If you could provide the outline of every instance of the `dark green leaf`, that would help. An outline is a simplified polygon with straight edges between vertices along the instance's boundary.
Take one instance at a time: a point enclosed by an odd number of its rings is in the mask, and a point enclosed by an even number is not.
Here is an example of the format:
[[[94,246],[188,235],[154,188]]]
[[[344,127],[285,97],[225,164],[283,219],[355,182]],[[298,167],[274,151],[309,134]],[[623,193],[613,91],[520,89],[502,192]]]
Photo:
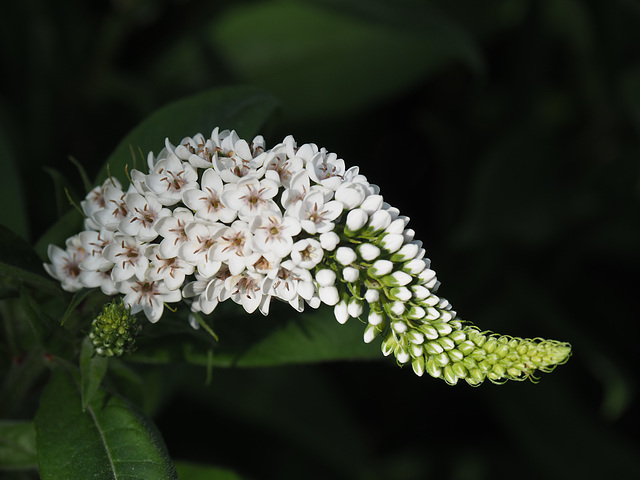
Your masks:
[[[275,303],[269,316],[244,314],[238,305],[221,305],[213,314],[216,332],[221,342],[215,346],[207,333],[195,337],[188,324],[182,333],[171,331],[167,333],[161,333],[163,321],[147,329],[144,336],[138,341],[139,349],[128,357],[133,360],[152,363],[163,363],[175,361],[183,361],[204,366],[237,366],[248,367],[308,363],[328,361],[376,359],[381,358],[379,343],[365,344],[363,340],[364,325],[357,320],[352,320],[344,325],[337,324],[330,308],[324,308],[298,313],[286,305]],[[213,347],[213,359],[208,355]]]
[[[35,419],[39,467],[42,480],[85,480],[89,478],[100,480],[126,479],[131,480],[161,480],[178,478],[157,430],[144,416],[136,411],[125,400],[101,389],[89,403],[86,412],[82,412],[80,390],[76,376],[62,370],[55,370],[41,398],[41,404]]]
[[[60,324],[63,325],[67,319],[78,306],[85,300],[87,296],[88,296],[95,291],[91,289],[84,289],[74,294],[64,314]]]
[[[62,291],[56,282],[50,279],[42,266],[40,259],[34,250],[19,236],[4,226],[0,225],[0,274],[16,280],[20,280],[54,295],[59,295]]]
[[[14,359],[12,364],[3,380],[0,390],[0,416],[4,417],[10,415],[21,405],[28,393],[44,372],[46,367],[44,362],[45,354],[41,346],[35,346],[28,351],[23,357]]]
[[[83,230],[83,223],[84,219],[74,208],[66,213],[40,237],[40,238],[33,247],[41,259],[48,261],[48,255],[47,251],[50,244],[56,245],[62,247],[65,243],[66,239],[75,234]]]
[[[4,208],[0,209],[0,224],[7,226],[23,238],[26,239],[28,236],[27,212],[22,183],[19,172],[17,168],[16,159],[11,150],[3,131],[0,128],[0,168],[2,172],[2,188],[0,188],[0,204],[4,206],[11,206],[11,208]]]
[[[157,110],[127,135],[109,157],[105,165],[98,175],[96,185],[107,178],[107,164],[110,168],[111,175],[126,184],[125,166],[133,167],[132,152],[142,151],[145,156],[150,150],[157,153],[164,148],[166,137],[175,144],[185,137],[200,133],[207,135],[216,127],[236,130],[240,136],[249,137],[258,133],[258,131],[275,112],[278,105],[274,97],[254,88],[246,87],[232,87],[209,90],[203,93],[182,99]]]
[[[76,167],[81,178],[83,183],[85,194],[92,190],[93,187],[84,167],[76,158],[70,156],[69,159]]]
[[[234,472],[229,470],[216,467],[183,462],[176,462],[176,469],[181,480],[241,480],[241,477]]]
[[[464,62],[479,70],[480,59],[477,46],[441,14],[436,20],[434,8],[428,9],[426,13],[433,13],[432,17],[405,8],[402,12],[409,18],[400,25],[386,21],[373,22],[362,15],[349,15],[339,11],[303,2],[259,2],[239,7],[219,16],[209,27],[209,34],[215,49],[222,52],[229,66],[242,81],[262,86],[275,93],[283,102],[287,114],[294,118],[311,118],[315,119],[353,113],[385,101],[417,85],[426,77],[452,62]],[[416,26],[414,18],[433,18],[431,22]],[[286,25],[286,28],[274,28],[274,25]]]
[[[96,354],[90,337],[85,337],[82,344],[80,355],[81,387],[82,411],[86,411],[88,405],[99,389],[107,369],[108,363],[108,359],[102,356]]]
[[[77,196],[68,192],[72,192],[72,188],[70,183],[60,172],[53,168],[47,167],[42,167],[51,177],[54,183],[55,199],[57,208],[58,216],[64,215],[69,209],[71,202],[76,200]]]
[[[2,420],[0,423],[0,469],[28,469],[37,467],[35,430],[33,422],[21,421],[14,421]]]

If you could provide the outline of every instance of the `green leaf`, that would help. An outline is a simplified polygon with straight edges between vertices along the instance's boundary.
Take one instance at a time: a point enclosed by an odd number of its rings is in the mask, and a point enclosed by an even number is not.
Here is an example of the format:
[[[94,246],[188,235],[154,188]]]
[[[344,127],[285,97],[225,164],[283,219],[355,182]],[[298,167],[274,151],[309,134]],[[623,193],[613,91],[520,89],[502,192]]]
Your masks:
[[[248,87],[229,87],[214,89],[176,101],[163,107],[152,114],[126,136],[109,157],[105,165],[99,173],[96,182],[98,184],[108,177],[107,164],[110,168],[111,174],[126,185],[128,181],[125,172],[125,166],[132,167],[131,151],[142,151],[145,156],[150,151],[157,153],[164,148],[166,137],[175,144],[185,137],[200,133],[207,135],[216,127],[236,130],[241,137],[250,137],[257,134],[259,130],[276,111],[278,104],[274,97],[254,88]]]
[[[403,8],[404,22],[374,21],[362,15],[353,15],[307,2],[286,0],[238,5],[219,16],[208,26],[208,34],[215,49],[223,54],[227,65],[242,81],[261,86],[271,91],[281,99],[288,115],[294,118],[324,118],[347,114],[381,103],[420,85],[421,80],[454,61],[470,64],[473,70],[480,70],[481,58],[474,43],[441,14],[435,20],[435,8]],[[432,17],[433,21],[416,25],[415,19]],[[284,24],[287,28],[273,28]]]
[[[48,276],[43,267],[40,259],[35,251],[19,236],[6,227],[0,225],[0,274],[14,279],[23,281],[34,287],[55,295],[60,295],[62,291],[58,284]]]
[[[82,180],[85,194],[92,190],[93,186],[91,183],[84,167],[76,158],[70,156],[69,158],[70,162],[74,164],[77,169],[80,176]]]
[[[80,358],[81,384],[82,412],[85,412],[90,402],[99,389],[107,370],[108,363],[108,359],[102,356],[96,354],[91,340],[87,335],[82,343]]]
[[[92,289],[83,289],[83,290],[76,292],[73,296],[60,322],[60,325],[64,325],[65,322],[77,307],[91,294],[96,291]]]
[[[164,319],[146,332],[138,341],[138,350],[126,358],[147,363],[164,363],[183,361],[203,366],[228,367],[232,366],[247,367],[284,365],[329,361],[382,359],[378,340],[366,345],[363,341],[364,325],[357,320],[352,320],[343,326],[337,323],[330,308],[324,308],[298,313],[287,305],[275,302],[268,317],[246,314],[235,304],[222,304],[213,314],[216,332],[220,340],[219,344],[214,344],[207,333],[195,334],[186,323],[182,332],[172,330]],[[208,354],[213,346],[213,358]]]
[[[0,171],[2,171],[2,188],[0,188],[0,204],[4,206],[11,205],[11,208],[4,208],[0,209],[0,224],[7,226],[24,239],[28,238],[28,218],[22,183],[17,166],[17,161],[2,130],[0,128]]]
[[[50,244],[61,246],[65,244],[66,239],[75,234],[83,230],[83,225],[84,219],[74,208],[66,213],[40,237],[34,246],[34,249],[40,258],[48,261],[48,255],[47,251]]]
[[[0,423],[0,469],[29,469],[37,467],[36,444],[35,430],[33,422],[1,420]]]
[[[239,476],[233,471],[221,468],[185,462],[176,462],[175,465],[179,476],[181,480],[241,480],[242,477]]]
[[[177,474],[159,434],[151,422],[124,400],[101,389],[90,402],[85,412],[82,411],[80,389],[75,375],[62,370],[55,370],[42,395],[40,407],[35,418],[39,467],[42,480],[85,480],[89,478],[97,480],[125,479],[130,480],[153,480],[178,479]]]
[[[77,206],[77,196],[73,190],[70,182],[56,169],[48,167],[42,167],[51,177],[54,183],[55,196],[58,216],[62,216],[68,211],[70,206]]]
[[[12,414],[24,401],[28,393],[45,372],[45,353],[41,346],[33,346],[22,358],[16,359],[11,365],[3,380],[0,390],[0,416],[4,417]]]

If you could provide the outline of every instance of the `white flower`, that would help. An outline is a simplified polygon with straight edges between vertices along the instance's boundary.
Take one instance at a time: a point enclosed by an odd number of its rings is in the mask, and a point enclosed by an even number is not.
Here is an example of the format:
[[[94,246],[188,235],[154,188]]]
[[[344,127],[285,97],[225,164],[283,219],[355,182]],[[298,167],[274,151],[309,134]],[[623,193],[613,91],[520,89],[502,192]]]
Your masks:
[[[185,229],[187,225],[194,221],[194,214],[186,208],[178,207],[173,210],[172,215],[163,217],[157,220],[154,227],[158,234],[163,237],[160,246],[161,254],[166,257],[172,257],[178,255],[181,247],[188,239]]]
[[[295,265],[308,270],[316,266],[322,260],[324,253],[320,243],[316,240],[311,238],[307,238],[297,241],[292,247],[291,258]]]
[[[87,254],[80,264],[80,268],[85,271],[105,271],[110,269],[114,264],[106,259],[103,254],[104,248],[113,241],[114,233],[105,229],[99,232],[97,231],[87,230],[79,233],[77,238],[81,241],[82,248]]]
[[[271,149],[266,156],[264,164],[266,169],[265,175],[269,175],[270,172],[274,172],[279,185],[286,187],[290,187],[293,176],[304,169],[304,163],[302,158],[296,157],[289,157],[287,153],[289,146],[283,143]]]
[[[268,311],[269,295],[265,295],[262,289],[261,285],[264,278],[263,275],[247,271],[240,274],[231,276],[225,280],[225,288],[230,298],[236,303],[242,305],[245,310],[250,314],[260,307],[262,313],[266,315]]]
[[[44,265],[45,270],[53,277],[60,281],[63,289],[67,291],[76,291],[81,290],[84,286],[80,281],[80,275],[81,273],[80,264],[84,259],[87,253],[80,248],[73,246],[69,246],[71,242],[67,241],[68,248],[64,250],[54,245],[49,245],[48,250],[48,256],[52,263]]]
[[[83,286],[90,288],[100,288],[103,293],[110,296],[119,293],[111,276],[111,270],[103,271],[92,271],[82,270],[79,279]]]
[[[132,314],[143,311],[150,322],[155,323],[160,319],[163,313],[164,303],[178,302],[182,297],[180,290],[169,290],[163,281],[154,281],[143,279],[133,279],[116,284],[118,289],[124,295],[123,302],[130,309]]]
[[[252,176],[260,179],[264,173],[263,163],[265,154],[260,152],[260,148],[256,149],[257,156],[254,158],[253,153],[248,143],[244,140],[239,138],[235,131],[225,131],[218,133],[216,128],[212,134],[212,140],[218,146],[215,150],[215,156],[213,160],[213,166],[220,174],[223,180],[228,183],[236,183],[245,177]]]
[[[310,192],[304,199],[299,207],[298,216],[302,229],[311,234],[322,233],[332,231],[335,225],[333,221],[341,215],[343,208],[343,204],[338,201],[330,201],[325,204],[324,196],[319,192]]]
[[[306,167],[310,177],[314,182],[318,183],[327,188],[334,191],[341,185],[345,171],[345,165],[343,160],[338,158],[335,153],[328,153],[324,148],[317,152]]]
[[[283,192],[281,202],[287,213],[292,212],[297,212],[302,202],[311,189],[310,180],[306,169],[294,174],[291,180],[289,188],[286,188]]]
[[[163,217],[171,215],[171,211],[163,207],[154,194],[148,193],[144,196],[136,192],[129,192],[125,198],[128,211],[127,216],[120,221],[119,228],[121,232],[131,236],[135,236],[141,241],[145,242],[153,240],[158,236],[158,232],[154,228],[156,221]]]
[[[254,240],[253,244],[254,250],[261,252],[272,252],[282,258],[289,254],[293,245],[293,237],[300,233],[301,229],[300,224],[296,218],[289,216],[283,217],[281,213],[276,211],[266,213],[255,218],[251,224],[251,229],[254,233]]]
[[[196,267],[177,256],[167,258],[162,255],[158,244],[148,245],[145,254],[150,260],[150,264],[147,273],[147,278],[156,281],[163,280],[166,286],[170,290],[174,290],[182,286],[187,275],[191,275],[194,271]]]
[[[176,155],[182,160],[187,160],[194,168],[207,168],[212,167],[212,162],[216,146],[210,138],[206,140],[202,134],[196,134],[193,138],[189,137],[185,137],[173,150]],[[168,143],[168,138],[165,142]]]
[[[103,256],[110,262],[114,264],[111,275],[114,282],[121,282],[134,277],[139,280],[144,280],[146,270],[148,266],[149,262],[147,258],[144,254],[142,242],[131,236],[116,233],[112,242],[103,249]]]
[[[186,205],[194,211],[197,218],[201,218],[213,222],[220,221],[224,223],[229,223],[233,221],[237,214],[236,210],[227,207],[222,200],[221,197],[224,190],[224,184],[219,174],[214,169],[207,169],[204,173],[200,182],[201,188],[191,189],[183,193],[183,200]]]
[[[107,187],[111,186],[121,190],[121,185],[117,179],[113,178],[109,178],[100,185],[94,188],[87,194],[84,200],[80,202],[83,211],[88,218],[97,225],[97,222],[93,219],[93,215],[100,210],[104,209],[107,206],[105,198],[105,194]],[[98,228],[93,228],[97,230]]]
[[[118,186],[107,184],[104,189],[103,195],[105,206],[103,209],[96,211],[91,218],[99,225],[109,230],[116,231],[120,223],[128,214],[128,208],[125,199],[125,194],[118,184]]]
[[[278,185],[273,180],[267,179],[259,180],[254,177],[247,177],[239,180],[235,189],[225,190],[222,195],[223,202],[231,208],[237,211],[239,219],[247,221],[261,214],[265,211],[278,211],[279,209],[273,199],[278,192]]]
[[[183,193],[197,187],[198,175],[193,166],[188,163],[182,162],[175,154],[171,153],[168,157],[161,160],[156,163],[153,170],[147,176],[145,180],[146,187],[155,194],[157,199],[161,204],[166,206],[173,205],[182,200]]]
[[[225,227],[221,227],[216,234],[214,243],[211,249],[211,256],[213,260],[226,263],[232,275],[238,275],[246,268],[248,257],[253,253],[252,244],[253,234],[247,223],[240,220],[235,220],[231,226]]]
[[[203,277],[197,273],[195,275],[196,280],[186,284],[183,290],[183,296],[186,298],[196,297],[190,308],[194,311],[200,311],[206,314],[212,313],[221,300],[228,297],[225,287],[225,281],[230,275],[228,268],[223,265],[217,273],[212,277]]]
[[[184,230],[187,238],[180,248],[179,252],[181,258],[197,267],[198,271],[202,276],[209,277],[213,275],[219,270],[221,263],[211,255],[212,249],[215,243],[215,239],[219,230],[224,227],[219,224],[213,225],[196,222],[192,222],[186,226]]]

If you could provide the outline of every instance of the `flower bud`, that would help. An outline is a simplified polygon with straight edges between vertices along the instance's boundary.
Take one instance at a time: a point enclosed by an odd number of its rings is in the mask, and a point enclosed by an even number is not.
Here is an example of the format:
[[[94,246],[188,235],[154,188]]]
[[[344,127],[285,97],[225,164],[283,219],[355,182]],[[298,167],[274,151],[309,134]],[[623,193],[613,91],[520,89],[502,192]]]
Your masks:
[[[359,279],[360,271],[359,269],[352,267],[345,267],[342,271],[342,276],[345,281],[351,283],[355,283]]]
[[[402,246],[404,242],[402,235],[398,234],[387,234],[383,236],[380,242],[380,246],[388,252],[393,253],[399,250]]]
[[[419,247],[416,243],[404,243],[401,248],[397,251],[391,256],[391,260],[395,262],[401,262],[410,260],[415,258],[417,253],[418,253]]]
[[[374,245],[367,243],[357,246],[357,252],[364,261],[370,261],[374,260],[380,256],[381,252],[380,248]]]
[[[326,304],[330,306],[336,305],[340,300],[338,291],[335,286],[321,286],[318,290],[318,294],[321,301]]]
[[[407,285],[412,281],[412,277],[408,274],[404,272],[400,271],[395,271],[389,275],[385,275],[385,276],[381,278],[381,282],[385,285],[391,287],[403,286]]]
[[[425,339],[423,334],[416,330],[412,330],[407,334],[407,338],[410,343],[415,344],[423,344]]]
[[[380,329],[373,325],[368,325],[365,329],[364,336],[363,334],[363,339],[365,343],[371,343],[380,333]]]
[[[394,287],[389,290],[389,295],[392,299],[404,302],[408,302],[412,297],[412,292],[406,287]]]
[[[356,253],[352,248],[348,247],[339,247],[336,251],[336,260],[341,264],[346,266],[351,264],[356,261],[357,257]]]
[[[360,206],[360,207],[370,215],[377,211],[382,207],[383,199],[381,195],[374,194],[366,197]]]
[[[340,238],[335,232],[331,231],[327,232],[321,234],[319,238],[320,243],[323,249],[327,251],[332,251],[336,248],[340,241]]]
[[[377,260],[367,271],[368,275],[375,278],[384,276],[392,272],[394,267],[394,264],[388,260]]]
[[[383,341],[381,347],[382,352],[384,356],[389,356],[395,349],[397,345],[397,343],[393,335],[389,334]]]
[[[402,364],[407,363],[411,358],[409,354],[404,347],[400,346],[398,346],[395,351],[395,356],[398,362]]]
[[[403,235],[405,242],[409,242],[413,240],[415,236],[415,231],[412,229],[405,229],[403,233]]]
[[[387,210],[377,210],[371,215],[367,226],[367,230],[372,233],[382,231],[390,225],[392,221],[391,216]]]
[[[105,356],[119,356],[133,349],[135,338],[139,332],[140,328],[136,323],[136,318],[130,314],[130,309],[121,303],[111,302],[104,305],[100,314],[93,320],[89,336],[98,355]]]
[[[405,304],[399,301],[395,301],[391,303],[390,308],[391,312],[397,316],[401,316],[405,311]]]
[[[347,215],[346,220],[346,225],[345,232],[347,235],[354,234],[363,228],[367,223],[369,219],[367,212],[360,208],[352,209]]]
[[[413,359],[411,363],[412,367],[413,370],[416,375],[421,376],[424,374],[425,370],[425,361],[424,357],[420,356],[413,358]]]
[[[383,323],[385,319],[384,315],[380,312],[373,310],[371,310],[368,316],[368,323],[371,325],[377,326],[382,324]]]
[[[363,310],[363,306],[362,301],[352,296],[348,303],[348,312],[351,317],[356,318],[357,318],[362,314]]]
[[[396,333],[400,333],[401,334],[406,332],[407,330],[407,325],[405,322],[399,321],[396,321],[392,322],[391,327]]]
[[[421,307],[417,306],[412,306],[409,310],[406,315],[408,319],[413,320],[417,320],[422,319],[426,315],[426,311]]]
[[[319,286],[324,287],[334,286],[336,280],[336,276],[335,272],[329,269],[321,269],[316,273],[315,278]]]
[[[339,324],[345,324],[349,318],[347,310],[347,304],[345,300],[342,300],[336,304],[334,308],[334,315]]]
[[[435,378],[436,378],[440,377],[442,373],[442,369],[437,365],[436,364],[433,358],[434,357],[429,357],[425,362],[425,371],[430,375]]]
[[[421,283],[427,283],[433,279],[434,279],[435,275],[435,271],[430,269],[424,269],[423,272],[422,270],[418,276],[419,280],[420,278]]]
[[[369,288],[365,293],[365,297],[364,295],[365,300],[369,303],[377,303],[380,297],[379,292],[377,289]]]
[[[414,259],[407,262],[403,265],[402,270],[412,275],[416,275],[422,272],[426,267],[425,262],[422,260]]]

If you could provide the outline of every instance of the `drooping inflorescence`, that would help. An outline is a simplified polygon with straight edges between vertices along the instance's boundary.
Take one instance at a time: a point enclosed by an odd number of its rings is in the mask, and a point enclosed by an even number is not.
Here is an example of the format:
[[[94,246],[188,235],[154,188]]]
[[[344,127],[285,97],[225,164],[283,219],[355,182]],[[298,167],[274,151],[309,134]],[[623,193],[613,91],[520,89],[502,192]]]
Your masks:
[[[492,382],[529,378],[537,370],[548,371],[569,358],[569,344],[538,339],[522,339],[481,333],[477,328],[460,320],[447,301],[436,295],[439,284],[421,243],[407,224],[409,219],[383,200],[378,187],[369,183],[356,167],[346,168],[342,158],[310,143],[298,147],[292,136],[268,150],[261,135],[249,143],[232,131],[215,129],[209,138],[200,134],[183,139],[176,147],[167,140],[158,157],[149,152],[146,173],[132,169],[128,188],[111,177],[90,192],[81,204],[86,217],[85,230],[67,240],[65,249],[50,245],[47,271],[61,282],[64,289],[100,288],[107,295],[120,295],[132,314],[142,311],[152,323],[160,320],[166,303],[185,302],[193,312],[211,314],[219,303],[231,298],[248,312],[258,310],[267,316],[271,299],[282,300],[301,312],[306,304],[316,309],[322,304],[333,306],[336,319],[342,324],[350,318],[366,318],[365,343],[381,335],[383,355],[393,354],[400,364],[410,363],[418,376],[426,372],[454,385],[460,378],[475,386],[487,378]]]

